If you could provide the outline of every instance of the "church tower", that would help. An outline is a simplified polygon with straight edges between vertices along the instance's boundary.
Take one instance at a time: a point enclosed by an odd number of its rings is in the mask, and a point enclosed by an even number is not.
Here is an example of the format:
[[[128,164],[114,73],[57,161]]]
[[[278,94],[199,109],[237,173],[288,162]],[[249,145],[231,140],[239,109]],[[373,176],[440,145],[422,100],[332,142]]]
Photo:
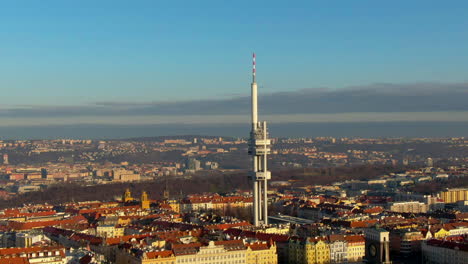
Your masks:
[[[149,201],[148,196],[146,192],[144,190],[141,197],[141,208],[144,209],[150,209],[150,199]]]
[[[122,198],[122,201],[125,202],[130,202],[134,200],[129,189],[127,188]]]

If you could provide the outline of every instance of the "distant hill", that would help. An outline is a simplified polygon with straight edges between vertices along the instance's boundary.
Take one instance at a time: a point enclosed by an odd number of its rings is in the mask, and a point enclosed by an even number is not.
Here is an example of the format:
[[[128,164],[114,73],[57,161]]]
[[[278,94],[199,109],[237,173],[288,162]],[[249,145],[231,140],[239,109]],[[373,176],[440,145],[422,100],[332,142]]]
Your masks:
[[[19,127],[9,126],[0,126],[0,139],[55,139],[59,138],[82,139],[95,139],[152,138],[168,135],[175,137],[187,135],[216,135],[228,137],[249,137],[250,124],[168,124],[146,125],[101,125],[91,124],[85,125],[23,126]],[[468,123],[464,122],[352,122],[335,123],[331,122],[315,123],[277,123],[273,120],[269,120],[271,137],[319,137],[323,136],[340,137],[458,137],[463,136],[468,137]]]
[[[0,209],[17,206],[30,203],[48,203],[55,204],[73,201],[81,201],[98,200],[105,201],[122,194],[126,188],[130,188],[135,198],[139,198],[142,192],[146,190],[151,199],[161,199],[165,186],[163,177],[152,181],[140,182],[106,184],[90,186],[85,186],[71,183],[52,186],[43,191],[26,193],[18,196],[11,200],[0,200]],[[170,194],[176,197],[188,194],[208,192],[226,193],[235,191],[237,189],[248,190],[252,187],[247,176],[247,171],[241,171],[226,173],[219,171],[203,171],[189,178],[170,178],[168,182]],[[371,179],[383,174],[393,172],[396,168],[386,167],[361,166],[352,168],[348,167],[314,169],[314,168],[273,171],[273,181],[284,181],[295,180],[297,186],[304,186],[318,184],[330,184],[337,181],[356,179]]]
[[[122,141],[126,141],[147,142],[163,142],[164,140],[179,139],[183,139],[189,141],[193,141],[196,137],[197,139],[204,138],[210,139],[221,138],[219,137],[221,136],[217,136],[197,135],[175,135],[171,136],[164,136],[144,137],[136,137],[132,138],[120,139]],[[231,137],[221,137],[224,140],[234,140],[237,138]]]

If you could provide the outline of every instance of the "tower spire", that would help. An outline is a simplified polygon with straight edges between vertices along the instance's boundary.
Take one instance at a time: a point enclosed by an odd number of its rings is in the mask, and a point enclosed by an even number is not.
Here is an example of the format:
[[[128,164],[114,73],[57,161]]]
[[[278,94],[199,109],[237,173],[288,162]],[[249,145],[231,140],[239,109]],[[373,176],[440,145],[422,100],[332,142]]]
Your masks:
[[[255,53],[253,53],[252,64],[253,62],[252,67],[252,73],[253,81],[251,82],[255,83],[256,81],[256,57]]]

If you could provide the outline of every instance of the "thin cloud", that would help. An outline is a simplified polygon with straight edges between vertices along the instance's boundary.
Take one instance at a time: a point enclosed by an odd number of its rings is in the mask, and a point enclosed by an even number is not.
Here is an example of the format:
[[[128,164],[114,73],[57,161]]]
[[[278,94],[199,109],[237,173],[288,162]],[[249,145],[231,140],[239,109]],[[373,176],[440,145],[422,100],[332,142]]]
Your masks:
[[[130,116],[83,116],[66,117],[16,118],[0,118],[0,127],[19,127],[72,125],[170,125],[183,124],[187,125],[206,124],[210,124],[222,126],[236,124],[248,124],[250,120],[248,115],[214,115],[200,115],[196,116],[192,115],[163,116],[153,115],[138,116],[134,115]],[[274,124],[295,123],[371,123],[394,122],[468,122],[468,111],[464,112],[404,112],[382,113],[371,112],[351,113],[313,114],[294,114],[262,115],[262,120],[267,120]]]
[[[306,89],[290,92],[280,92],[260,95],[259,100],[261,114],[266,115],[329,114],[346,113],[400,113],[423,112],[461,112],[468,111],[468,83],[420,83],[404,84],[378,83],[370,85],[350,87],[342,89]],[[141,103],[129,102],[98,102],[93,104],[78,106],[32,106],[4,108],[0,109],[0,118],[51,118],[97,116],[101,117],[110,116],[116,117],[121,116],[170,116],[245,115],[250,112],[250,99],[248,95],[223,99],[198,100],[174,102],[145,102]]]

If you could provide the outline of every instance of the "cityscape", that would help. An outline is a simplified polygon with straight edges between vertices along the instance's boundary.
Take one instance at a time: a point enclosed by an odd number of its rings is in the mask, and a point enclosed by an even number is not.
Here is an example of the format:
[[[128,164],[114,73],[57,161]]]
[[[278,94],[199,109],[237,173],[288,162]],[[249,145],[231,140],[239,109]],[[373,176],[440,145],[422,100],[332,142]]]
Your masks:
[[[459,6],[408,4],[398,1],[391,5],[369,1],[357,4],[300,3],[301,7],[255,3],[184,2],[184,7],[147,1],[131,4],[124,1],[68,3],[51,0],[51,6],[10,4],[0,7],[0,21],[10,25],[15,43],[0,44],[6,51],[5,77],[0,78],[0,88],[5,97],[0,98],[0,264],[48,263],[53,264],[159,264],[389,264],[420,263],[427,264],[468,264],[468,179],[467,80],[468,65],[457,60],[468,52],[457,40],[468,40],[460,34],[468,23],[463,2]],[[379,38],[396,42],[370,50],[373,41]],[[362,66],[352,59],[352,66],[340,67],[357,52]],[[317,33],[328,40],[314,47]],[[320,126],[328,127],[319,131],[310,128]],[[407,54],[418,54],[408,60]]]
[[[371,253],[382,252],[377,263],[393,261],[407,263],[452,256],[455,263],[464,263],[466,251],[461,250],[468,230],[468,191],[464,153],[452,156],[427,156],[431,149],[463,149],[465,138],[427,139],[358,139],[336,138],[275,139],[268,161],[272,166],[273,172],[267,191],[268,223],[254,225],[252,210],[254,206],[253,192],[247,176],[250,166],[247,154],[248,144],[246,139],[186,136],[179,138],[158,138],[109,141],[77,140],[5,141],[1,143],[3,153],[1,202],[2,212],[1,255],[7,259],[22,258],[51,263],[77,263],[85,259],[97,263],[169,263],[173,262],[204,263],[224,259],[238,263],[357,263],[368,261]],[[403,153],[395,153],[394,149],[414,145],[429,149],[426,154],[405,149]],[[158,162],[152,161],[152,152],[161,157]],[[324,151],[338,146],[349,150]],[[360,150],[377,147],[373,152]],[[83,193],[91,187],[94,193]],[[185,189],[176,186],[185,183]]]

